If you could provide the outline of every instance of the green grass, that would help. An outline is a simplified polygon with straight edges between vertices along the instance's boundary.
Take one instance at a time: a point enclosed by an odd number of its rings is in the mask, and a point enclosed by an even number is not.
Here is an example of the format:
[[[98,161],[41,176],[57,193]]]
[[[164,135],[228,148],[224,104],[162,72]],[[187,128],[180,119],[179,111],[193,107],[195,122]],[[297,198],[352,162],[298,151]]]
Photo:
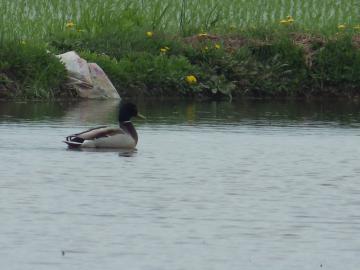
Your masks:
[[[106,26],[125,28],[140,27],[150,30],[188,35],[204,31],[220,33],[239,30],[246,31],[256,28],[279,28],[279,21],[289,15],[293,16],[298,27],[304,30],[332,34],[336,32],[338,24],[346,24],[352,27],[360,23],[360,2],[356,0],[266,0],[199,0],[195,1],[185,0],[106,0],[102,1],[94,0],[81,1],[65,0],[53,0],[49,1],[37,0],[16,0],[12,1],[0,0],[0,8],[2,15],[0,19],[1,35],[8,37],[15,37],[25,39],[31,39],[36,38],[41,39],[65,30],[66,21],[73,20],[77,27],[90,32],[99,32]]]
[[[122,97],[140,95],[144,94],[154,96],[173,96],[174,93],[181,94],[186,94],[191,90],[185,82],[185,77],[190,74],[199,74],[200,70],[189,62],[188,58],[181,56],[169,56],[161,54],[154,55],[146,52],[129,54],[119,60],[104,55],[82,51],[81,56],[89,61],[98,63],[105,71],[110,78]]]
[[[15,42],[11,41],[12,42],[4,42],[0,43],[0,98],[7,97],[15,97],[20,96],[24,98],[29,98],[33,99],[40,98],[51,98],[60,95],[61,92],[68,92],[66,91],[61,91],[61,85],[65,82],[66,76],[66,72],[64,67],[55,56],[47,52],[45,47],[40,44],[31,44]]]

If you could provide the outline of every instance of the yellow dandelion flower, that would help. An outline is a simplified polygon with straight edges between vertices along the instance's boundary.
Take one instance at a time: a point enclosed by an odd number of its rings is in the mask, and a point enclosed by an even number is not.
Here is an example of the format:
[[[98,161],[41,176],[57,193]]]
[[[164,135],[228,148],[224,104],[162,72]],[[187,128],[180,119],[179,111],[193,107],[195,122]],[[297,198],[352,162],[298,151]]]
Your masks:
[[[216,49],[220,49],[222,47],[218,44],[215,44],[214,47]]]
[[[206,51],[210,50],[209,49],[208,46],[205,46],[203,50]]]
[[[160,52],[162,53],[166,53],[168,50],[165,48],[160,48]]]
[[[171,49],[167,46],[163,47],[167,50],[169,50]]]
[[[188,75],[187,77],[186,75],[186,79],[185,77],[187,83],[191,85],[196,84],[197,82],[197,78],[193,75]]]
[[[146,36],[150,38],[153,37],[154,33],[150,31],[148,31],[147,33],[146,31]]]
[[[346,27],[346,25],[344,24],[340,24],[340,26],[339,24],[337,28],[340,30],[344,30]]]
[[[199,32],[198,37],[206,37],[209,35],[206,33],[200,33]]]
[[[287,20],[282,20],[281,19],[280,24],[284,25],[288,25],[291,23]]]
[[[76,25],[71,21],[69,21],[65,24],[66,28],[72,28]]]

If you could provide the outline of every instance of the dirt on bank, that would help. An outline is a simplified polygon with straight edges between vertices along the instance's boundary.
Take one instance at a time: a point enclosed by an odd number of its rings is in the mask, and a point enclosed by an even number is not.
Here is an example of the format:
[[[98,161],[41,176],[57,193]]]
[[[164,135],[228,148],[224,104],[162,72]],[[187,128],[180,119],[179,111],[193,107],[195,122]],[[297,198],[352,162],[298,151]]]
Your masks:
[[[209,42],[220,43],[224,46],[224,49],[228,52],[234,52],[240,48],[247,46],[260,47],[267,46],[271,46],[274,42],[270,40],[267,41],[255,38],[250,38],[236,35],[224,36],[209,34],[199,34],[184,38],[184,42],[196,48],[200,47],[205,43]],[[339,38],[337,36],[328,39],[322,36],[318,35],[303,33],[298,33],[294,32],[289,34],[294,44],[302,48],[304,53],[305,61],[306,65],[311,68],[313,61],[314,57],[320,48],[324,47],[327,42],[331,41],[335,41]],[[360,49],[360,35],[354,35],[352,38],[352,43],[355,48]]]

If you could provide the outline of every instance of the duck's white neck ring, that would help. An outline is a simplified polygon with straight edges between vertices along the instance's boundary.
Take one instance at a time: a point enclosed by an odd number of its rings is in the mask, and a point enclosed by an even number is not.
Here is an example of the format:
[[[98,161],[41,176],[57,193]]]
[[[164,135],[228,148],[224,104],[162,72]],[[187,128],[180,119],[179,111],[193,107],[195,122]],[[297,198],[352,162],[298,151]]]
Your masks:
[[[120,122],[120,124],[132,123],[130,122],[132,121],[124,121]]]

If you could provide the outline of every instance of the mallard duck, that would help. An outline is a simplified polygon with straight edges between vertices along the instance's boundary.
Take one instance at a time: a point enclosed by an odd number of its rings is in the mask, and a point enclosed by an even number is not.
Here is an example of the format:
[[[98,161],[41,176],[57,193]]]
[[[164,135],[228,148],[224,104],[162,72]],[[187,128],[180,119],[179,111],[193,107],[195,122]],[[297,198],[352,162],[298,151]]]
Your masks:
[[[135,128],[130,120],[133,117],[146,118],[138,113],[137,107],[132,103],[125,103],[120,105],[119,112],[119,127],[112,127],[102,126],[90,129],[83,132],[67,136],[64,142],[71,148],[125,148],[130,149],[135,147],[138,141],[138,136]]]

